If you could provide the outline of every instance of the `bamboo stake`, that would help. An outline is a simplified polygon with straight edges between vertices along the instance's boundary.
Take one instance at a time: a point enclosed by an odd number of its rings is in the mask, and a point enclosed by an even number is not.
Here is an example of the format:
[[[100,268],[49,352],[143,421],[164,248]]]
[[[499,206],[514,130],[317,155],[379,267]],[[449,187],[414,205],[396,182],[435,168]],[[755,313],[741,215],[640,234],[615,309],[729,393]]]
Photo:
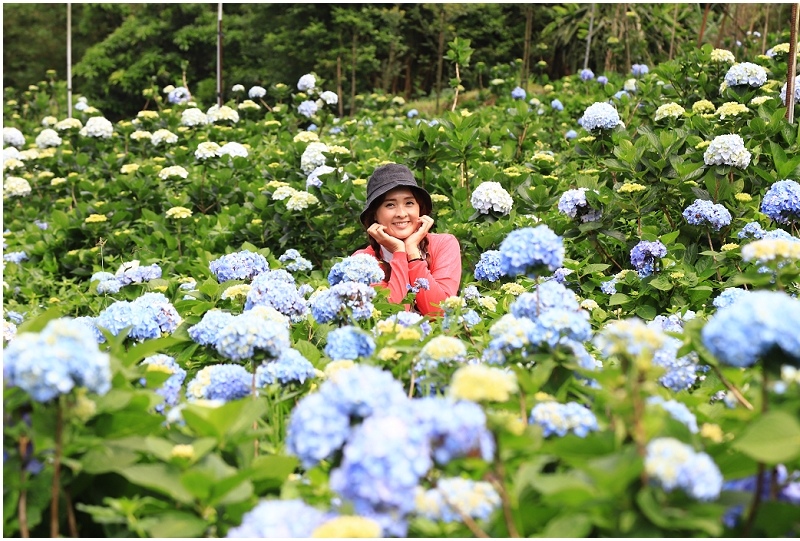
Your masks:
[[[67,3],[67,64],[66,68],[67,72],[67,108],[68,118],[72,118],[72,73],[71,69],[72,57],[71,21],[71,3]]]
[[[794,123],[795,98],[794,100],[797,61],[797,43],[798,25],[800,22],[800,11],[798,3],[792,4],[790,34],[789,65],[787,72],[786,105],[787,109],[786,118],[789,123]]]
[[[222,2],[218,2],[218,9],[217,32],[217,103],[218,107],[222,107],[222,12]]]

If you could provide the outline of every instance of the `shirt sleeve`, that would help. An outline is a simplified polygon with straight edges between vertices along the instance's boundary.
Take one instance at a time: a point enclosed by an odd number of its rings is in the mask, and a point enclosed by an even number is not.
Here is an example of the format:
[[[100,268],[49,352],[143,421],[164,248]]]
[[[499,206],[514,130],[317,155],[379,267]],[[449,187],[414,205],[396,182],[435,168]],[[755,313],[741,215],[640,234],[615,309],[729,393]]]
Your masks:
[[[429,290],[420,289],[416,296],[417,309],[424,315],[431,314],[440,314],[443,310],[438,307],[438,303],[451,296],[457,295],[461,280],[462,268],[460,246],[456,237],[450,234],[442,234],[432,238],[429,248],[430,252],[430,265],[423,260],[409,263],[409,284],[413,285],[417,279],[422,278],[428,280]]]

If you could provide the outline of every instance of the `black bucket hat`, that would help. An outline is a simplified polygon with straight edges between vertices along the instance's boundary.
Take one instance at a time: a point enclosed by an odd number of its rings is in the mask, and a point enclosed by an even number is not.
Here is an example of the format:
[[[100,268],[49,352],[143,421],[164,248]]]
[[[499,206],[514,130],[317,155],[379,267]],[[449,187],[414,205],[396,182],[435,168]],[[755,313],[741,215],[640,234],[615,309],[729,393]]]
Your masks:
[[[409,187],[417,198],[421,208],[433,209],[430,194],[424,189],[418,186],[417,182],[411,170],[406,166],[395,163],[389,163],[376,168],[368,180],[367,187],[367,199],[364,210],[359,217],[365,228],[369,226],[365,221],[374,204],[385,194],[396,187]]]

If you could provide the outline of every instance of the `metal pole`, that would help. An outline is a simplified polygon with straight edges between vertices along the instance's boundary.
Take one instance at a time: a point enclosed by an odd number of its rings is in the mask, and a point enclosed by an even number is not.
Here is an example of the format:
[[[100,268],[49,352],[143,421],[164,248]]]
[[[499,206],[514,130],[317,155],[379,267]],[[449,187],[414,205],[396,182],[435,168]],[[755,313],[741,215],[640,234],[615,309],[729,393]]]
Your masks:
[[[220,108],[222,105],[222,23],[223,5],[221,1],[218,5],[218,24],[217,28],[218,32],[217,47],[217,104]]]
[[[800,24],[800,4],[796,3],[792,5],[791,15],[790,36],[789,63],[787,74],[786,103],[787,110],[786,118],[789,123],[794,123],[795,100],[794,98],[797,64],[797,54],[798,24]]]
[[[586,48],[583,69],[587,69],[588,65],[591,43],[593,28],[593,24],[595,12],[595,3],[592,3],[590,18],[589,29],[587,37]]]
[[[66,66],[67,78],[67,106],[68,118],[72,118],[72,79],[71,64],[72,60],[71,25],[71,3],[67,2],[67,62]]]

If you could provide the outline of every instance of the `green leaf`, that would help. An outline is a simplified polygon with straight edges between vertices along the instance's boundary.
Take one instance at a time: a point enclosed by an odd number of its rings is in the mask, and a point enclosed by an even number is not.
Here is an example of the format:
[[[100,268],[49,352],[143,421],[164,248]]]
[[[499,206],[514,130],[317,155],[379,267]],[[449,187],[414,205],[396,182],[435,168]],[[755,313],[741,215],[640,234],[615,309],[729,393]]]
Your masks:
[[[176,512],[165,514],[160,514],[154,518],[152,526],[148,524],[147,531],[152,537],[161,538],[198,538],[205,537],[209,524],[206,520],[188,513]]]
[[[134,484],[148,488],[169,496],[182,503],[189,504],[193,503],[193,495],[181,485],[179,471],[164,464],[137,464],[117,469],[116,471]]]
[[[548,522],[541,536],[548,538],[584,538],[590,533],[592,526],[592,522],[588,515],[572,513],[561,515]]]
[[[784,411],[771,411],[754,420],[745,430],[741,437],[734,441],[732,447],[758,461],[773,465],[790,461],[800,455],[800,424],[796,418]]]

